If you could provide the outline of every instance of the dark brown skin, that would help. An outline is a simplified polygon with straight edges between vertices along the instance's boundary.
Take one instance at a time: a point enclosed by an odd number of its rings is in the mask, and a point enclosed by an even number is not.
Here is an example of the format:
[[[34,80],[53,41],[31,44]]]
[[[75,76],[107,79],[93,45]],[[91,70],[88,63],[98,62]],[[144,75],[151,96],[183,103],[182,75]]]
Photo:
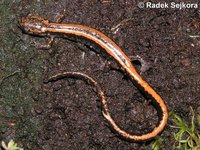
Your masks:
[[[102,111],[103,115],[113,129],[121,136],[126,139],[134,141],[143,141],[151,139],[158,135],[161,131],[162,132],[167,122],[168,117],[168,113],[167,108],[163,100],[151,87],[147,82],[143,80],[141,76],[137,73],[130,60],[118,46],[109,38],[102,33],[94,29],[85,26],[73,24],[67,24],[49,23],[49,21],[37,16],[27,16],[29,17],[24,17],[19,21],[20,27],[23,31],[29,34],[32,34],[40,36],[48,36],[51,34],[71,34],[84,37],[93,41],[103,48],[107,53],[115,59],[135,82],[138,87],[143,90],[146,94],[150,95],[153,100],[155,101],[162,113],[159,123],[150,133],[139,135],[132,135],[121,129],[119,127],[115,122],[111,116],[108,107],[106,98],[102,90],[99,90],[99,94],[101,97],[102,107],[103,107]],[[68,76],[66,75],[74,72],[67,72],[69,73],[58,74],[50,78],[50,80],[56,79],[60,79],[61,77]],[[92,82],[96,87],[97,83],[94,79],[84,74],[78,73],[80,74]]]

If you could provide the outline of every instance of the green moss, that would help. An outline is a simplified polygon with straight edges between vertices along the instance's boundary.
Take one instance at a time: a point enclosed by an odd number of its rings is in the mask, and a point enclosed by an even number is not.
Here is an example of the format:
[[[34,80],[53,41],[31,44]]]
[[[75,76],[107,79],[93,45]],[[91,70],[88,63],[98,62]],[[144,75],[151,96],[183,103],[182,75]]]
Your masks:
[[[19,145],[12,140],[11,139],[8,143],[7,145],[3,140],[2,142],[2,146],[4,150],[24,150],[21,148],[17,146]]]
[[[200,116],[198,113],[196,118],[193,109],[191,108],[192,117],[190,123],[186,123],[183,119],[172,111],[169,113],[169,117],[172,121],[173,122],[170,126],[173,131],[169,131],[174,138],[174,140],[172,144],[172,147],[169,147],[169,149],[180,150],[200,150],[200,132],[198,127],[200,127]],[[152,150],[157,150],[162,149],[162,141],[166,138],[167,141],[167,136],[170,136],[168,135],[164,137],[163,138],[158,136],[156,139],[151,142],[151,146]],[[196,125],[195,123],[195,118],[197,121]],[[174,133],[174,128],[176,130]]]
[[[191,107],[192,117],[190,124],[188,124],[181,118],[173,112],[170,112],[170,117],[174,123],[174,125],[171,125],[171,127],[177,129],[177,132],[174,133],[175,144],[174,145],[174,149],[187,150],[196,150],[200,149],[200,133],[195,124],[194,119],[195,121],[195,116],[192,108]],[[198,116],[197,119],[198,121]]]
[[[42,70],[43,60],[47,57],[43,55],[39,55],[37,50],[34,50],[35,48],[30,47],[30,43],[28,40],[32,38],[25,35],[22,35],[20,30],[18,29],[17,24],[18,19],[14,12],[11,11],[12,0],[5,0],[0,2],[0,26],[1,30],[0,35],[0,121],[0,138],[5,139],[10,138],[14,139],[18,141],[22,141],[26,149],[33,149],[33,147],[37,134],[38,127],[37,122],[31,114],[31,110],[34,102],[32,96],[32,92],[34,88],[40,87],[41,83],[43,68]]]
[[[161,146],[163,139],[161,137],[157,137],[151,144],[151,146],[152,150],[159,150]]]

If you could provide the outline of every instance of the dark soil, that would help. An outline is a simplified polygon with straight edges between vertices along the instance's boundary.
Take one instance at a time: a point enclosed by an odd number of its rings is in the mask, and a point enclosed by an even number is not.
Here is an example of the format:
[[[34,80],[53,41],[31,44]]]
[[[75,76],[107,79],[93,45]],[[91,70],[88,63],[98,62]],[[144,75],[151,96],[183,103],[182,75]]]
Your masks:
[[[2,117],[3,122],[9,122],[13,119],[19,125],[14,128],[6,126],[1,133],[0,139],[16,138],[22,144],[25,149],[52,150],[83,149],[104,149],[108,150],[113,149],[125,150],[134,149],[134,150],[151,149],[150,141],[141,143],[133,142],[129,142],[121,138],[110,129],[101,112],[100,99],[94,90],[94,87],[81,80],[70,78],[46,84],[43,82],[49,77],[58,73],[66,71],[76,71],[85,73],[94,78],[101,86],[104,90],[108,99],[109,108],[117,123],[125,130],[131,133],[138,134],[146,133],[155,127],[158,119],[156,109],[151,105],[123,72],[116,62],[97,46],[90,42],[78,38],[74,41],[67,39],[58,38],[49,50],[39,50],[31,46],[34,41],[38,43],[45,43],[44,38],[25,35],[21,31],[17,26],[17,22],[19,18],[30,13],[41,16],[54,22],[59,13],[65,15],[64,23],[82,24],[96,29],[104,33],[119,45],[129,57],[138,56],[145,62],[133,62],[141,76],[158,92],[165,101],[169,111],[173,110],[179,115],[189,122],[191,117],[190,110],[190,105],[194,110],[195,114],[199,114],[200,100],[200,47],[199,43],[200,13],[199,9],[186,9],[182,10],[176,9],[141,9],[137,7],[138,2],[130,0],[122,1],[85,0],[61,1],[56,0],[50,1],[37,1],[19,0],[9,3],[8,7],[12,13],[14,25],[11,27],[14,31],[16,45],[13,46],[18,47],[18,51],[22,51],[22,55],[16,55],[16,59],[22,59],[27,61],[16,66],[22,68],[22,72],[16,80],[21,82],[26,80],[31,89],[26,93],[21,95],[21,103],[25,102],[32,105],[27,108],[26,113],[27,120],[23,120],[23,125],[19,126],[20,119],[13,117]],[[164,139],[162,143],[161,149],[171,149],[174,142],[173,135],[169,120],[164,131],[160,136]],[[9,85],[5,83],[1,89],[1,102],[6,101],[5,92],[3,87]],[[0,105],[0,112],[8,114],[7,109],[2,109],[3,105]],[[31,118],[31,126],[26,126],[26,121]],[[19,136],[23,132],[23,128],[28,129],[26,134]],[[26,101],[26,94],[31,97],[29,102]],[[15,112],[20,115],[20,106]],[[23,59],[24,53],[29,57]],[[35,74],[39,69],[41,73]],[[199,3],[195,0],[191,3]],[[29,49],[33,52],[28,54]],[[8,32],[1,33],[5,35],[5,33],[12,34]],[[141,65],[147,66],[144,69]],[[117,30],[112,30],[116,26]],[[6,28],[5,24],[2,28]]]

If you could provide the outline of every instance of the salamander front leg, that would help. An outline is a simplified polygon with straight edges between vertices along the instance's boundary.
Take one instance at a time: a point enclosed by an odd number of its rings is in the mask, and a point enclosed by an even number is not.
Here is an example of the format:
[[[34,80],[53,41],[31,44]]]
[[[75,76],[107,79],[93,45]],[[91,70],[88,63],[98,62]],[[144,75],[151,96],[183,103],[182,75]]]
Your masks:
[[[54,36],[50,36],[47,38],[47,42],[42,44],[35,41],[32,41],[31,45],[34,47],[37,47],[35,48],[40,49],[47,50],[51,48],[55,38]]]

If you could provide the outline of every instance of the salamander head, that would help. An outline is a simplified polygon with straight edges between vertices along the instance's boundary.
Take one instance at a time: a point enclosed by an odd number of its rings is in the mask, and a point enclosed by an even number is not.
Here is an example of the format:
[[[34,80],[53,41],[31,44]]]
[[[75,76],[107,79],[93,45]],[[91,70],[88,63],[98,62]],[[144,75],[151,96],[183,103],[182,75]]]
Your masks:
[[[25,17],[22,17],[19,22],[19,27],[25,32],[30,34],[37,35],[41,36],[46,35],[45,30],[45,26],[46,28],[48,24],[48,20],[46,20],[38,16],[27,15],[29,16]]]

